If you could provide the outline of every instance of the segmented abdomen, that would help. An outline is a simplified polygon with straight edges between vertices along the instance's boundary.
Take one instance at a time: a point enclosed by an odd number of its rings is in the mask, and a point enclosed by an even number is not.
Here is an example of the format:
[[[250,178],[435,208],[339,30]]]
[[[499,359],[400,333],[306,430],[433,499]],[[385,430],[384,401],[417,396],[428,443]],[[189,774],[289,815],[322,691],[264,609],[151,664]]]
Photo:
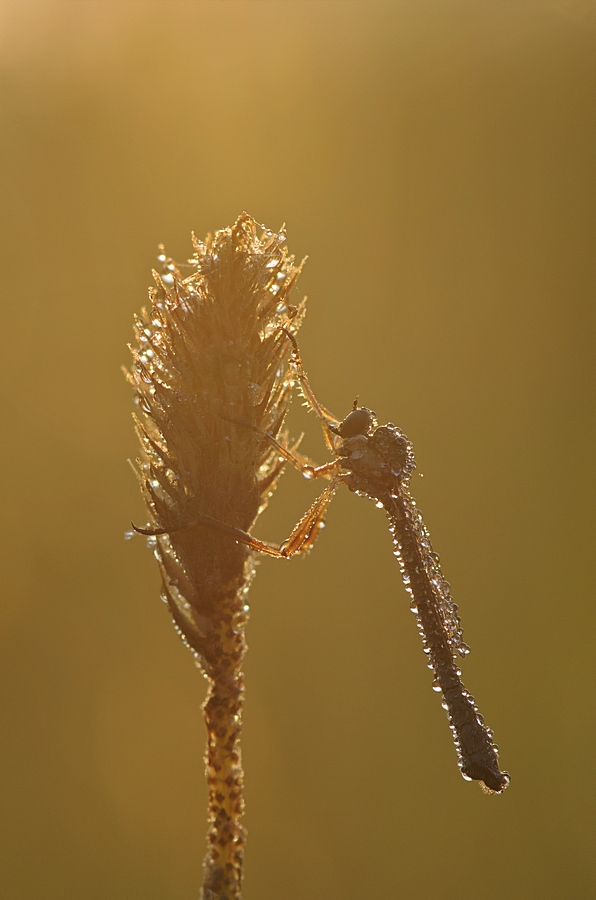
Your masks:
[[[438,555],[433,551],[430,539],[414,500],[403,484],[380,498],[388,514],[395,548],[394,552],[399,561],[405,587],[411,598],[411,609],[416,614],[417,624],[422,636],[424,651],[429,657],[429,667],[433,669],[435,677],[433,688],[443,694],[443,706],[446,710],[458,756],[458,764],[465,779],[482,781],[490,790],[500,793],[509,783],[509,774],[500,771],[496,746],[492,740],[492,731],[484,725],[473,698],[462,683],[455,655],[465,656],[470,651],[464,641],[456,604],[452,601],[449,587],[440,570]]]

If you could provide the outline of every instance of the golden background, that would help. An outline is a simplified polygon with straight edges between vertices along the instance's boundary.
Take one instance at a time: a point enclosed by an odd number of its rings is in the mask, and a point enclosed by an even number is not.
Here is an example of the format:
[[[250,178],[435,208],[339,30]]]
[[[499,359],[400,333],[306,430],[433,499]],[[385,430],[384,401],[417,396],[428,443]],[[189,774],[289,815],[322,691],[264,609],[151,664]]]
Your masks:
[[[462,676],[494,731],[513,783],[502,797],[488,797],[460,778],[444,711],[434,693],[382,512],[344,490],[335,500],[317,548],[306,560],[263,561],[251,591],[244,744],[248,839],[244,900],[400,897],[433,900],[588,898],[596,893],[594,650],[594,247],[596,147],[596,4],[592,2],[349,2],[4,2],[0,6],[2,200],[2,606],[0,618],[2,811],[0,893],[3,898],[163,900],[197,897],[206,832],[201,705],[207,687],[175,633],[159,597],[158,570],[142,539],[122,540],[130,519],[145,514],[127,458],[136,456],[129,392],[118,367],[127,363],[133,313],[144,304],[159,241],[182,262],[191,254],[190,238],[231,224],[243,209],[271,229],[287,223],[290,251],[309,258],[296,295],[309,294],[309,312],[300,336],[303,358],[321,403],[343,416],[355,397],[401,427],[414,443],[420,472],[412,486],[451,584],[472,652]],[[274,541],[284,538],[318,489],[289,471],[255,533]],[[303,447],[321,463],[326,457],[317,422],[294,402],[290,428],[309,431]]]

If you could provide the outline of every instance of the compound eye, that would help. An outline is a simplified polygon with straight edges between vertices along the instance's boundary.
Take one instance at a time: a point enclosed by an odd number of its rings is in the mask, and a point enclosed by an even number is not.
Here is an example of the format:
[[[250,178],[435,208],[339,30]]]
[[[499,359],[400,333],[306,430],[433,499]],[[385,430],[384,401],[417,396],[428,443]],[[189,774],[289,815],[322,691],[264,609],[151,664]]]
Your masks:
[[[358,435],[366,435],[370,430],[374,422],[375,417],[373,412],[365,407],[353,409],[340,425],[338,430],[341,437],[346,438],[354,437]]]

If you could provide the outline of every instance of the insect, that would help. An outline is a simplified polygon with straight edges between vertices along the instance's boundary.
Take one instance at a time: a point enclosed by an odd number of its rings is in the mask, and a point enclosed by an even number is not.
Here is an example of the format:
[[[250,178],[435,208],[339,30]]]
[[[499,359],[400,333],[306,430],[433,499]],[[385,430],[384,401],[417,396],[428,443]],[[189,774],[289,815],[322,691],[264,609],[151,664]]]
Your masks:
[[[320,466],[313,465],[268,435],[264,435],[277,449],[279,454],[309,478],[325,478],[329,484],[296,525],[288,539],[279,545],[260,540],[245,532],[206,516],[196,517],[195,523],[220,530],[254,550],[280,558],[289,558],[312,547],[323,524],[324,516],[337,488],[342,484],[357,495],[371,498],[388,516],[394,549],[422,638],[423,648],[434,674],[433,689],[442,694],[457,753],[459,769],[466,780],[480,780],[490,792],[501,793],[508,785],[511,776],[500,769],[492,731],[485,726],[474,700],[462,683],[457,658],[466,656],[470,651],[464,640],[457,606],[451,597],[450,587],[443,575],[421,515],[409,490],[409,483],[416,464],[411,443],[398,427],[390,423],[379,426],[373,411],[354,402],[353,409],[340,421],[319,403],[311,387],[301,360],[295,336],[283,328],[292,345],[292,363],[307,403],[319,418],[326,444],[335,459]],[[164,533],[157,530],[135,529],[146,534]]]

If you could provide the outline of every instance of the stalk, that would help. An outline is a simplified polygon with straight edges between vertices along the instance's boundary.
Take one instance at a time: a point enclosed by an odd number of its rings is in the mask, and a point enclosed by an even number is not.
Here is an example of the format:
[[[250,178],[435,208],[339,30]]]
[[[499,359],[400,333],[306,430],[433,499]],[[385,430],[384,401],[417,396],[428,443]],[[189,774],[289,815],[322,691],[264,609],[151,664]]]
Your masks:
[[[288,300],[301,269],[284,248],[285,232],[265,231],[245,212],[234,224],[199,242],[193,237],[194,255],[188,264],[188,274],[162,254],[164,274],[154,273],[156,287],[150,290],[150,307],[136,318],[132,368],[127,377],[133,387],[137,409],[135,424],[141,447],[138,475],[152,530],[165,532],[149,537],[162,574],[162,594],[180,634],[210,684],[203,710],[207,732],[206,771],[208,786],[208,845],[201,896],[205,900],[238,900],[241,896],[242,866],[246,834],[240,820],[244,809],[240,741],[244,687],[242,663],[246,648],[245,632],[249,610],[247,594],[255,570],[250,550],[227,535],[196,521],[206,515],[247,532],[265,507],[284,465],[275,449],[258,430],[280,437],[292,390],[292,379],[288,364],[289,341],[282,327],[298,328],[304,313],[304,301],[296,308]]]

